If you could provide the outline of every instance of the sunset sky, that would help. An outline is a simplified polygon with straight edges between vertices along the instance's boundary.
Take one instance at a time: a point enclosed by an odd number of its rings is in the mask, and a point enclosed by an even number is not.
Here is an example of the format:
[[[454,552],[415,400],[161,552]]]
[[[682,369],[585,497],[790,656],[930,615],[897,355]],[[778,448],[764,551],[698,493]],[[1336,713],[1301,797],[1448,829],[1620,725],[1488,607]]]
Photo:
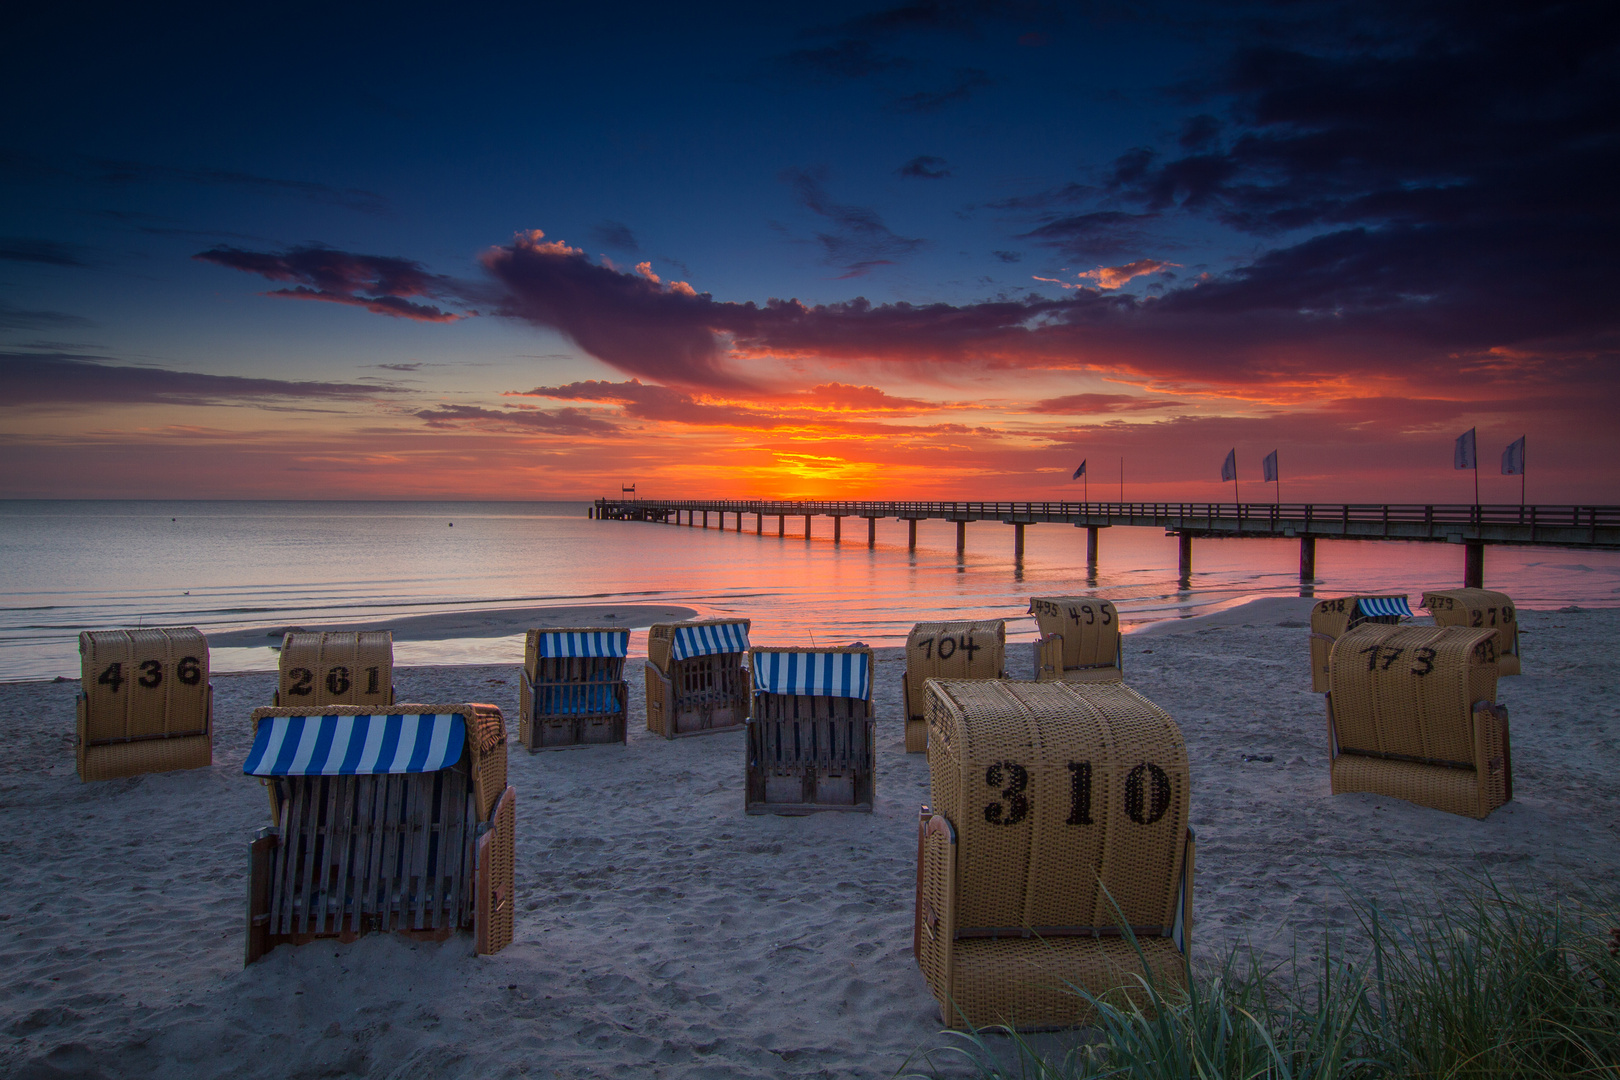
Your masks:
[[[1526,434],[1530,501],[1620,503],[1620,7],[1611,3],[917,3],[295,7],[31,5],[10,15],[0,49],[0,497],[586,499],[634,482],[648,496],[1079,499],[1074,466],[1089,461],[1091,498],[1117,498],[1121,459],[1128,499],[1231,500],[1219,464],[1235,446],[1244,500],[1271,500],[1260,458],[1279,450],[1283,501],[1471,502],[1473,476],[1452,470],[1452,438],[1477,426],[1484,501],[1518,502],[1520,481],[1497,470],[1503,446]]]

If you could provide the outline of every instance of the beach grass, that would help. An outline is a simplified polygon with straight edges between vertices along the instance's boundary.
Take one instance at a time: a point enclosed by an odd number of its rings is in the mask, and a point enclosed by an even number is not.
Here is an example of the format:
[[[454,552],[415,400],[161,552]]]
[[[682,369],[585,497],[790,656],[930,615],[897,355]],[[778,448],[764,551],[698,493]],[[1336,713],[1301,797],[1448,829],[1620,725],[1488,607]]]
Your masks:
[[[957,1041],[942,1053],[983,1080],[1190,1080],[1323,1080],[1371,1078],[1470,1080],[1559,1077],[1620,1078],[1620,904],[1595,906],[1512,895],[1484,881],[1452,911],[1384,910],[1375,901],[1354,902],[1358,925],[1315,963],[1264,969],[1252,953],[1234,950],[1213,972],[1196,973],[1187,990],[1167,990],[1147,982],[1143,1008],[1120,996],[1099,998],[1076,990],[1096,1007],[1098,1020],[1086,1039],[1054,1054],[1045,1041],[1002,1029],[952,1033]]]

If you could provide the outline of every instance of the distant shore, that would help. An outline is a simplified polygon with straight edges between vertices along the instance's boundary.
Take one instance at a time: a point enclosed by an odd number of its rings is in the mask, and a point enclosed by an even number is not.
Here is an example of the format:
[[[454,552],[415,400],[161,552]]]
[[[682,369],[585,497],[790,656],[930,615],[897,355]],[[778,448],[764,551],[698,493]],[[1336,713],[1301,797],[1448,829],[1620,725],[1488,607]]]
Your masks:
[[[278,645],[283,635],[290,630],[331,631],[392,630],[395,642],[502,637],[544,627],[600,627],[643,628],[654,623],[695,619],[697,611],[683,606],[609,604],[512,608],[442,613],[377,620],[333,623],[278,624],[207,635],[211,646],[237,648]]]

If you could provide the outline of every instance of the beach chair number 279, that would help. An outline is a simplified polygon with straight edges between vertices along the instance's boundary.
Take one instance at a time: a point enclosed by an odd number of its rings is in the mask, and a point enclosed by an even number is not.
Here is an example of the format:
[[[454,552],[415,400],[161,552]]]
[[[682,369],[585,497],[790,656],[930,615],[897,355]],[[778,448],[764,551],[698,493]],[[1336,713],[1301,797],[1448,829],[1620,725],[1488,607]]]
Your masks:
[[[346,666],[337,665],[326,671],[325,684],[329,694],[338,695],[346,693],[352,686],[349,670]],[[311,694],[314,675],[310,669],[298,666],[287,673],[290,683],[287,692],[292,695],[306,696]],[[373,666],[366,669],[368,675],[366,694],[379,694],[379,667]]]
[[[155,658],[139,662],[140,674],[134,678],[136,683],[143,688],[154,689],[162,684],[164,676],[163,663]],[[196,686],[201,680],[201,670],[198,657],[188,656],[180,659],[175,666],[175,676],[183,685]],[[108,686],[111,693],[117,693],[128,679],[124,675],[122,662],[113,662],[108,665],[97,679],[98,685]]]
[[[990,764],[986,771],[985,782],[1000,798],[985,805],[984,818],[991,824],[1015,825],[1027,819],[1032,808],[1028,793],[1029,773],[1024,766],[1011,760]],[[1171,792],[1168,774],[1159,766],[1148,761],[1134,766],[1127,775],[1124,790],[1126,816],[1135,823],[1149,825],[1161,819],[1169,808]],[[1070,779],[1070,806],[1065,825],[1092,825],[1092,763],[1087,762],[1067,762]]]

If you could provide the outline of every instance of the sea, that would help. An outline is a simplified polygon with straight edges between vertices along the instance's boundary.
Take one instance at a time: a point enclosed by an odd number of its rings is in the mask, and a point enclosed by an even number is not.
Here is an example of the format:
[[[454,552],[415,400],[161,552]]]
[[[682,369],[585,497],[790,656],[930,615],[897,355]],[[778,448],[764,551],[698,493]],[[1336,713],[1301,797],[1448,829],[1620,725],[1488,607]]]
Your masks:
[[[1190,581],[1179,581],[1177,540],[1158,529],[1101,529],[1097,573],[1087,576],[1085,530],[1056,523],[1029,526],[1023,559],[1014,559],[1013,529],[996,521],[968,524],[964,555],[956,553],[953,523],[920,521],[916,549],[908,550],[906,522],[883,519],[869,548],[863,519],[847,518],[841,543],[832,541],[832,519],[817,517],[806,540],[802,518],[788,518],[784,537],[771,516],[758,536],[753,515],[722,528],[590,519],[585,502],[0,501],[0,682],[78,676],[80,630],[152,626],[195,626],[206,634],[288,625],[305,627],[552,605],[657,604],[688,606],[704,616],[747,616],[756,645],[899,644],[918,620],[1006,618],[1010,640],[1034,640],[1029,597],[1082,592],[1115,600],[1127,630],[1155,621],[1210,613],[1263,596],[1407,593],[1415,606],[1423,589],[1462,585],[1464,549],[1442,543],[1319,541],[1314,583],[1300,585],[1298,542],[1281,539],[1196,540]],[[1486,551],[1485,586],[1507,593],[1526,610],[1620,606],[1620,553],[1492,546]],[[398,664],[519,663],[522,634],[397,642]],[[214,650],[215,671],[275,670],[277,654],[268,646]],[[644,651],[645,628],[632,636],[631,654]]]

